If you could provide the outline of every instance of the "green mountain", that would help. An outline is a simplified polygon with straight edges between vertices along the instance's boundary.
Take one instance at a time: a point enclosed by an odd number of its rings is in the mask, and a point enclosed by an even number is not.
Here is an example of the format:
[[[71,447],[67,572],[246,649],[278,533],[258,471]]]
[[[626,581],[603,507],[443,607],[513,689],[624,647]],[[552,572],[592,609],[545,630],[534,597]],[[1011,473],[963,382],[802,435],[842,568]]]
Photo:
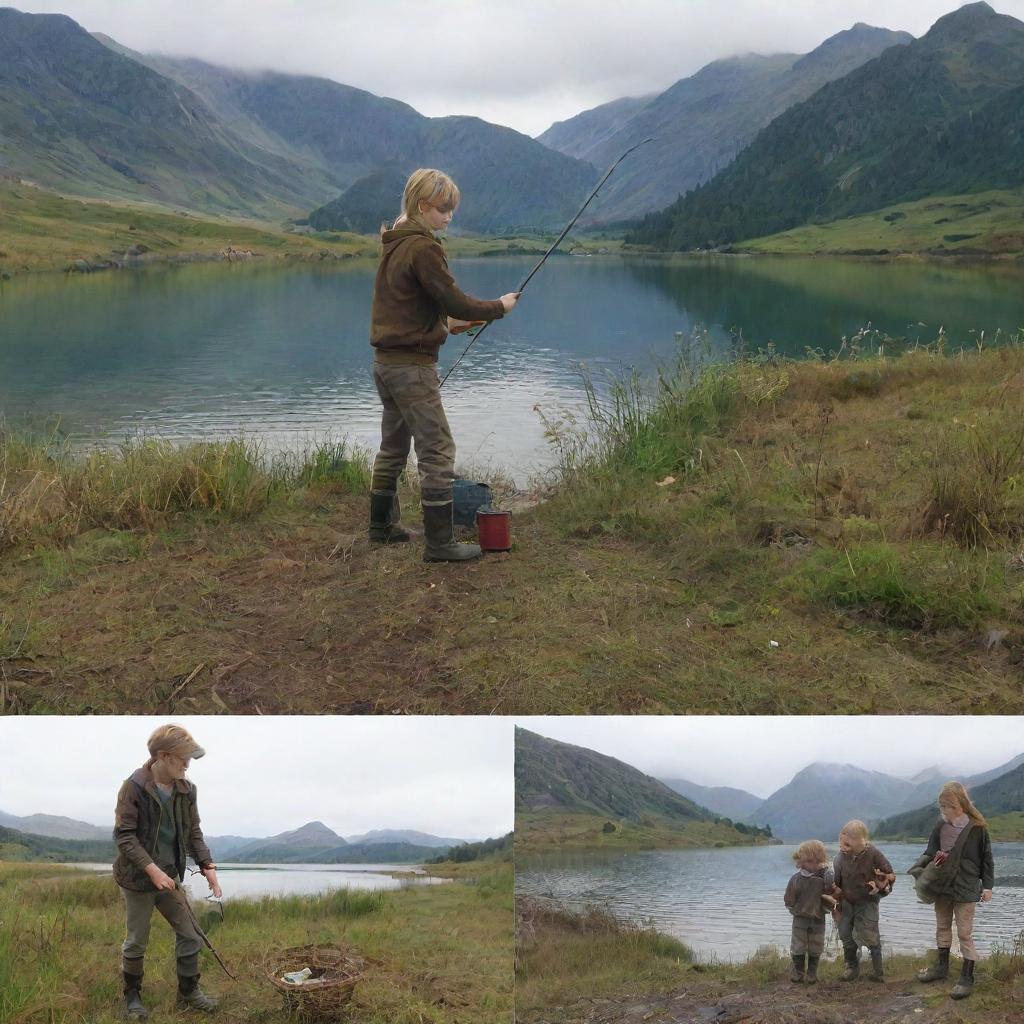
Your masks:
[[[630,240],[677,250],[718,246],[785,230],[804,223],[833,220],[939,192],[962,193],[1024,184],[1024,163],[1021,159],[1022,89],[1024,85],[1024,23],[974,2],[940,19],[925,36],[904,46],[893,47],[777,117],[725,170],[663,211],[645,218]]]
[[[112,839],[102,840],[76,840],[37,835],[0,826],[0,860],[67,862],[113,862],[115,855],[115,847]]]
[[[967,785],[972,800],[986,818],[1024,811],[1024,762],[1003,775],[979,785]],[[889,817],[879,822],[875,829],[877,835],[891,838],[928,836],[938,818],[937,805],[934,798],[930,803],[911,811]]]
[[[630,112],[629,101],[617,101],[553,126],[539,137],[539,141],[591,163],[602,171],[629,147],[649,137],[654,139],[621,165],[586,214],[590,222],[611,222],[635,217],[662,208],[727,165],[774,117],[815,93],[823,85],[847,74],[892,46],[912,42],[912,35],[860,24],[830,37],[809,54],[744,55],[716,61]]]
[[[516,818],[525,825],[525,845],[587,845],[607,839],[609,845],[732,845],[770,838],[770,831],[733,823],[683,797],[658,780],[621,761],[589,749],[546,738],[518,727],[515,742]]]
[[[599,176],[587,163],[559,154],[521,133],[471,117],[424,117],[410,105],[325,79],[272,72],[241,72],[198,61],[134,54],[134,58],[201,97],[231,131],[253,141],[266,151],[298,161],[318,183],[333,182],[310,217],[320,230],[350,230],[354,223],[376,232],[383,212],[392,219],[399,213],[403,181],[417,166],[441,167],[453,176],[464,195],[453,228],[480,231],[560,227],[573,215]]]
[[[514,844],[514,833],[510,832],[503,836],[472,843],[461,843],[456,845],[442,854],[428,860],[428,863],[443,863],[447,861],[462,863],[489,858],[506,860],[511,858]]]
[[[0,170],[48,187],[99,198],[146,200],[227,214],[275,216],[306,207],[310,197],[298,164],[281,155],[267,152],[230,133],[198,95],[102,44],[67,16],[24,14],[10,8],[0,8]]]
[[[111,835],[111,829],[97,826],[63,816],[38,813],[25,816],[16,816],[0,810],[0,826],[35,835],[63,839],[107,841]]]

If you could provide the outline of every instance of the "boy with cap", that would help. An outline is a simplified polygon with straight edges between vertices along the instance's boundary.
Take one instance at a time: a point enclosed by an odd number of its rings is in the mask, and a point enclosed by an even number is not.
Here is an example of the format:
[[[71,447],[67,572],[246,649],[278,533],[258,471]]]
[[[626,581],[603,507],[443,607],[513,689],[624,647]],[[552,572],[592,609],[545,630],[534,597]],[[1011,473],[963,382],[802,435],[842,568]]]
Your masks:
[[[126,936],[122,948],[125,1017],[144,1020],[149,1014],[140,998],[144,959],[149,940],[151,917],[155,907],[175,931],[179,1005],[206,1011],[214,1010],[218,1003],[199,988],[199,954],[202,944],[178,886],[184,876],[187,855],[194,859],[215,897],[222,895],[213,861],[202,833],[196,801],[196,787],[184,777],[191,759],[204,756],[205,752],[182,726],[167,725],[157,728],[148,740],[149,760],[122,784],[116,801],[114,837],[119,852],[113,866],[114,877],[121,890],[126,906]]]

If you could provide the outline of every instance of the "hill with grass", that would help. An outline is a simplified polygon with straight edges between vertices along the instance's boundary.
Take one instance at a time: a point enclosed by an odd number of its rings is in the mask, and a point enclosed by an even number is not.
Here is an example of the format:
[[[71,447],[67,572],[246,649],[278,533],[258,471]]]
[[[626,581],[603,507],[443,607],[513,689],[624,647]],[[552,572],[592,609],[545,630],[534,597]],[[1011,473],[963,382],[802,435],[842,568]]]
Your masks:
[[[112,833],[109,827],[105,828],[64,816],[41,813],[36,813],[24,816],[17,816],[0,810],[0,826],[39,836],[63,839],[108,841]]]
[[[831,37],[807,54],[742,55],[716,61],[645,102],[638,100],[621,100],[587,111],[570,120],[554,125],[539,137],[539,142],[593,164],[602,172],[627,149],[645,139],[654,138],[622,164],[588,210],[586,223],[616,222],[661,209],[726,166],[775,117],[814,94],[823,85],[847,74],[889,48],[911,42],[912,36],[860,23]]]
[[[770,831],[736,825],[683,797],[658,780],[621,761],[589,749],[546,738],[517,727],[515,768],[517,823],[517,831],[522,828],[524,845],[578,845],[635,846],[740,844],[770,838]]]
[[[76,840],[37,835],[10,828],[0,826],[0,861],[90,862],[113,862],[116,852],[113,840]]]
[[[1024,22],[995,12],[987,3],[971,3],[940,19],[921,39],[891,48],[779,115],[725,170],[660,213],[646,217],[630,240],[671,249],[715,247],[779,232],[804,224],[830,221],[937,194],[957,194],[1014,188],[1024,184],[1021,131],[1024,126]]]
[[[1007,815],[1015,815],[1024,810],[1024,762],[1006,773],[979,785],[973,785],[967,780],[971,799],[984,816],[995,819]],[[920,837],[929,835],[938,818],[937,806],[934,799],[926,805],[907,812],[889,817],[879,822],[875,830],[878,835],[890,838]]]

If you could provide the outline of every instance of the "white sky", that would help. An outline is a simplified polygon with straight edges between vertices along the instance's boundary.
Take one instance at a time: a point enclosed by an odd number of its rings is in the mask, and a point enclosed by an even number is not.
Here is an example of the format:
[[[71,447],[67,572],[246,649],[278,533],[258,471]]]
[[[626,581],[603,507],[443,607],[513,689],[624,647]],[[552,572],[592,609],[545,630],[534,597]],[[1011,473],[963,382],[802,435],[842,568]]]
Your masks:
[[[503,835],[513,824],[513,740],[511,719],[479,717],[84,717],[0,718],[0,810],[21,816],[33,813],[57,814],[103,826],[112,823],[116,794],[121,782],[148,759],[146,740],[156,726],[171,721],[184,725],[208,753],[191,764],[188,775],[198,785],[200,810],[206,835],[268,836],[319,819],[343,836],[380,828],[408,828],[443,836],[476,839]]]
[[[407,102],[425,115],[471,114],[536,136],[551,124],[611,99],[660,91],[713,60],[743,52],[807,52],[832,35],[859,22],[921,35],[941,16],[961,5],[955,0],[634,0],[627,3],[590,0],[442,0],[432,3],[409,0],[71,0],[5,0],[24,12],[67,14],[90,31],[101,31],[135,50],[197,57],[219,64],[317,75]],[[1024,19],[1024,0],[994,0],[995,10]]]
[[[733,786],[765,798],[788,782],[797,771],[816,761],[854,764],[861,768],[909,778],[934,764],[968,776],[994,768],[1024,752],[1024,718],[992,716],[944,716],[846,717],[842,716],[714,717],[607,717],[518,717],[517,724],[549,738],[579,745],[617,758],[657,778],[682,778],[707,786]]]

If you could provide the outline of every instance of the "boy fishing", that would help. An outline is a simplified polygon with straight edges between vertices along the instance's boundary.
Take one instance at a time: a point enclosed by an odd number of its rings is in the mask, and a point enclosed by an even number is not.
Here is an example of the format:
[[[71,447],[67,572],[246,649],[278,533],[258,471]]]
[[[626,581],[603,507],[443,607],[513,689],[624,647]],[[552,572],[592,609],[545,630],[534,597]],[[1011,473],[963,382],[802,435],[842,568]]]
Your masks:
[[[443,406],[436,366],[439,350],[450,333],[459,333],[472,325],[500,318],[514,308],[519,293],[508,293],[495,300],[479,300],[460,291],[452,277],[443,248],[434,233],[447,229],[461,196],[451,177],[436,169],[419,169],[409,177],[403,193],[402,213],[390,229],[382,226],[383,253],[376,277],[372,308],[370,342],[374,350],[373,379],[383,406],[380,449],[374,461],[371,489],[369,536],[376,543],[408,542],[411,536],[401,524],[396,487],[414,442],[421,489],[426,561],[465,561],[481,556],[479,545],[456,543],[453,530],[453,493],[455,446]]]
[[[118,793],[113,834],[118,851],[112,870],[125,902],[126,936],[122,946],[122,972],[124,988],[124,1015],[130,1019],[145,1019],[149,1014],[140,998],[153,909],[158,910],[175,932],[179,1006],[206,1011],[216,1009],[217,1001],[200,990],[199,952],[204,945],[179,886],[185,874],[187,856],[192,857],[216,898],[222,895],[215,866],[202,833],[196,800],[196,786],[185,778],[190,761],[206,753],[181,725],[165,725],[157,728],[148,739],[149,760],[123,783]]]

